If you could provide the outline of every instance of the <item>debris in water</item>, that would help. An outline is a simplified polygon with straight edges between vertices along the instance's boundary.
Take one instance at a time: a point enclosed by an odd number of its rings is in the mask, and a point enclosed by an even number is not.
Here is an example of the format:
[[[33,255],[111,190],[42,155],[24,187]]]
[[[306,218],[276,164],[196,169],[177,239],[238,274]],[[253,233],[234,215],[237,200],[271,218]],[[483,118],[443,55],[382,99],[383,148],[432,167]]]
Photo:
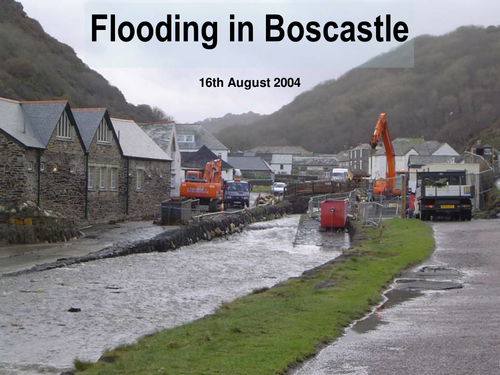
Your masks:
[[[74,313],[79,312],[81,312],[81,308],[70,307],[70,309],[68,309],[68,312]]]

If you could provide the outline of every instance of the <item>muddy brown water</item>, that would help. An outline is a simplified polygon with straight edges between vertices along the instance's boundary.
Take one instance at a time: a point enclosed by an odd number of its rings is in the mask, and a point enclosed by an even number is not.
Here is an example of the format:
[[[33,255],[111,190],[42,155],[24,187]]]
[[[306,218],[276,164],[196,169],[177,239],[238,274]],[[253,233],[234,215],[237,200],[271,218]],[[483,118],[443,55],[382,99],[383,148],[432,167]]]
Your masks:
[[[349,243],[344,233],[326,234],[328,247],[318,246],[318,237],[308,241],[308,236],[314,233],[312,227],[298,233],[299,216],[290,216],[279,220],[253,224],[243,233],[224,239],[196,244],[174,252],[141,254],[92,262],[54,270],[12,277],[0,277],[0,374],[23,374],[58,373],[71,368],[74,358],[95,362],[106,349],[133,342],[143,335],[196,320],[212,312],[224,301],[229,301],[263,287],[270,287],[281,281],[300,275],[303,271],[320,265],[340,255],[340,248]]]

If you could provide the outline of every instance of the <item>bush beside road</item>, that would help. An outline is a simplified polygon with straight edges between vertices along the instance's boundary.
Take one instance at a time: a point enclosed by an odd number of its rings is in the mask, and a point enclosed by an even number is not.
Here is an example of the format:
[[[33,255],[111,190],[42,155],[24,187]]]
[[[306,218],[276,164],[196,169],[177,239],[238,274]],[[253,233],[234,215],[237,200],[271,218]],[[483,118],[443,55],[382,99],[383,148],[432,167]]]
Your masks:
[[[282,373],[299,362],[314,355],[319,345],[329,342],[340,336],[349,324],[365,315],[381,298],[381,293],[395,276],[408,267],[429,257],[434,245],[431,227],[417,220],[394,219],[384,223],[379,229],[358,229],[359,244],[336,259],[310,271],[306,271],[301,277],[289,280],[270,289],[258,290],[247,296],[222,305],[215,313],[195,322],[143,338],[138,343],[117,348],[103,354],[103,360],[94,364],[75,361],[76,372],[88,374],[148,374],[157,373],[180,374],[210,373],[225,374],[269,374]]]

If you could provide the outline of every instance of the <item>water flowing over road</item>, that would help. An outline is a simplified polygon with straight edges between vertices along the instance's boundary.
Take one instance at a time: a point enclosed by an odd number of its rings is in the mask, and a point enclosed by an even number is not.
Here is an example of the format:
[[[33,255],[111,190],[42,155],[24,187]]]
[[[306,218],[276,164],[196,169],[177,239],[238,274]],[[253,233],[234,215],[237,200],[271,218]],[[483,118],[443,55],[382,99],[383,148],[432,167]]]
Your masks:
[[[228,238],[189,246],[174,252],[141,254],[92,262],[39,273],[0,278],[0,374],[58,373],[72,367],[73,358],[96,361],[105,349],[132,342],[145,334],[190,322],[212,312],[223,302],[245,295],[258,288],[269,287],[338,256],[347,235],[338,233],[339,247],[310,245],[302,238],[296,241],[299,216],[290,216],[279,220],[250,225],[245,232]],[[81,312],[67,312],[71,307],[81,309]]]

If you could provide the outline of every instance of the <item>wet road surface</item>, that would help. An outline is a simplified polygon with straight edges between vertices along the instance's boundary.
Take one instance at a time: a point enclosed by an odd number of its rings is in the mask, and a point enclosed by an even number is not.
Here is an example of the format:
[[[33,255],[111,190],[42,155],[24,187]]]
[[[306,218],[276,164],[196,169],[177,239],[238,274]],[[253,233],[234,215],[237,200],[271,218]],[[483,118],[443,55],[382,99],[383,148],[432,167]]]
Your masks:
[[[141,254],[92,262],[54,270],[12,277],[0,277],[0,374],[32,374],[41,371],[56,373],[72,367],[73,358],[96,361],[105,349],[133,341],[147,333],[176,326],[200,318],[216,309],[222,301],[228,301],[249,293],[254,289],[271,286],[290,277],[298,276],[305,270],[315,267],[339,255],[345,241],[344,234],[330,235],[328,249],[324,249],[301,238],[296,238],[299,216],[291,216],[279,220],[253,224],[243,233],[224,239],[192,245],[174,252]],[[67,312],[71,307],[80,308],[81,312]],[[340,246],[333,246],[336,238]]]
[[[433,223],[436,241],[436,252],[425,264],[445,266],[459,272],[439,272],[427,279],[448,280],[462,283],[464,288],[441,291],[420,291],[423,295],[406,295],[401,303],[375,312],[367,321],[347,331],[346,335],[319,353],[315,358],[293,373],[303,375],[358,374],[410,375],[419,374],[500,374],[500,220],[479,220],[470,222],[441,222]]]

